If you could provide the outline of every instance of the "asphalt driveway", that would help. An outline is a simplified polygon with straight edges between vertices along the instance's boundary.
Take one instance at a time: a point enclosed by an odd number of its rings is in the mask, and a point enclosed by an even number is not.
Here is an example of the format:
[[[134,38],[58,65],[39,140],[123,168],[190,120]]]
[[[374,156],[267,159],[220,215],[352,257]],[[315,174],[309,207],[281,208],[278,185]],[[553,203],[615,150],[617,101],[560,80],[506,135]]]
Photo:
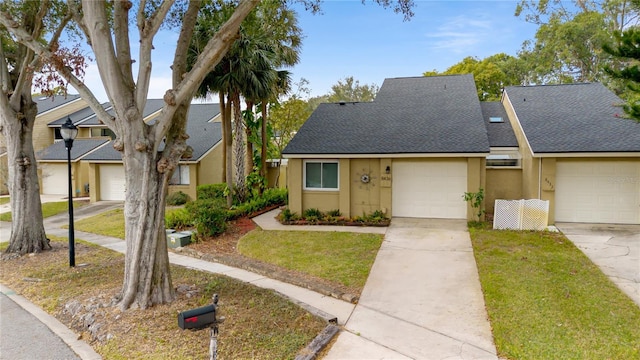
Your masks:
[[[640,307],[640,225],[585,224],[581,223],[556,223],[556,227],[581,250],[624,292]]]

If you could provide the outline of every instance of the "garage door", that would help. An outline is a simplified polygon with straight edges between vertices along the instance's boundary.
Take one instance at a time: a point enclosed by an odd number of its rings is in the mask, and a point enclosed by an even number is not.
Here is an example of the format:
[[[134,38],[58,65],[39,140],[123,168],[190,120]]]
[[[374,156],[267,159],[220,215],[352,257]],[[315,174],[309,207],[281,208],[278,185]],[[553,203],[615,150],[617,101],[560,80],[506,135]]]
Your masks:
[[[68,168],[67,164],[44,164],[41,166],[42,182],[42,194],[51,195],[68,195]]]
[[[125,177],[123,165],[104,165],[100,165],[100,200],[125,200]]]
[[[392,174],[392,216],[405,217],[434,218],[449,218],[462,219],[466,218],[467,205],[463,200],[464,191],[467,191],[467,160],[430,161],[416,161],[394,160]]]
[[[579,161],[557,160],[555,199],[555,220],[561,222],[582,222],[605,223],[640,224],[640,161]]]

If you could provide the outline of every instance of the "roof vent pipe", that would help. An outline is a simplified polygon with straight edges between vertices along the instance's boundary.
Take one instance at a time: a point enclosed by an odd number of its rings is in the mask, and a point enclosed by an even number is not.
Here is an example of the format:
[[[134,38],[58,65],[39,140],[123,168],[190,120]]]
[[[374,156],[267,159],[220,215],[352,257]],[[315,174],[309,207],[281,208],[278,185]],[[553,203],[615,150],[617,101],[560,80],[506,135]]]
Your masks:
[[[347,103],[344,101],[340,101],[339,103],[340,105],[344,105]]]

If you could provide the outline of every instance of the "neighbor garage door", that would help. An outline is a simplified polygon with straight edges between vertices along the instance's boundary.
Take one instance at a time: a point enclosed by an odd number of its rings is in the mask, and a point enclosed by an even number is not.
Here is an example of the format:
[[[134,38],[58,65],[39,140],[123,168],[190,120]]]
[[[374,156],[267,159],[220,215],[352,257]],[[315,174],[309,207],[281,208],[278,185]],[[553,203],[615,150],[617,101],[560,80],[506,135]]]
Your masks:
[[[556,173],[555,206],[555,220],[561,222],[582,222],[605,223],[640,224],[640,161],[602,161],[558,160]]]
[[[100,167],[100,200],[125,200],[125,177],[123,165],[115,164],[102,164]]]
[[[441,218],[449,218],[462,219],[466,218],[466,204],[463,200],[464,193],[467,189],[467,160],[461,159],[459,160],[425,161],[393,160],[392,181],[392,215],[400,217]]]
[[[42,183],[42,194],[53,195],[68,195],[68,168],[67,164],[55,164],[47,163],[41,165]]]

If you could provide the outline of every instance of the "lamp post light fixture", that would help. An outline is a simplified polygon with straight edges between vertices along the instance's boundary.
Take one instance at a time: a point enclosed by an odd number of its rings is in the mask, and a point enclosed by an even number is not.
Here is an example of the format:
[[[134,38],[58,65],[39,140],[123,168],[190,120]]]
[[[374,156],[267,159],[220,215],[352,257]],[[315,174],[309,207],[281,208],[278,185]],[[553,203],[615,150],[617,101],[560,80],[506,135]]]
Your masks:
[[[64,140],[67,151],[68,169],[68,194],[69,228],[69,267],[75,267],[75,247],[74,230],[73,207],[73,193],[72,180],[71,157],[71,150],[73,142],[77,135],[78,131],[77,127],[71,121],[70,117],[68,117],[66,122],[61,126],[60,133]]]

